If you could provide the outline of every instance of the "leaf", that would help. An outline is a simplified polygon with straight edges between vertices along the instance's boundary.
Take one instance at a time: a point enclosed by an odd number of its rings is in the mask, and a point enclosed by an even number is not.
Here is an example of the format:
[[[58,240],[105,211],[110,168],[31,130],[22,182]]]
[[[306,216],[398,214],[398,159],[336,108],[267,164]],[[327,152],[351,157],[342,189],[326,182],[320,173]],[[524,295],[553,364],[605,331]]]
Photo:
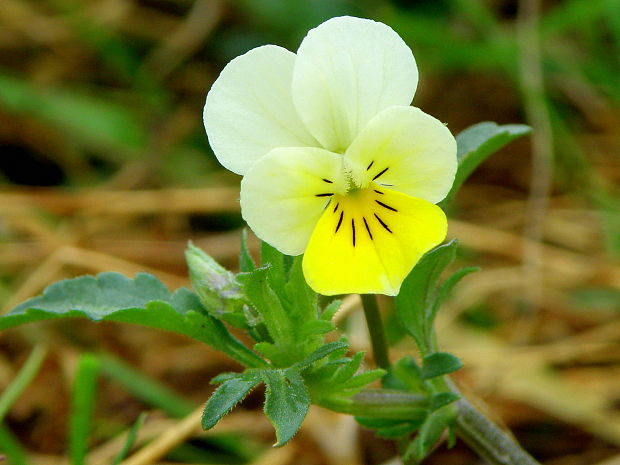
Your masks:
[[[160,409],[168,415],[175,418],[182,418],[190,414],[195,408],[195,404],[186,399],[158,381],[142,373],[123,361],[108,354],[104,354],[100,356],[102,374],[120,384],[134,396],[150,406]]]
[[[317,361],[322,359],[326,357],[335,351],[348,348],[348,343],[340,341],[334,341],[326,344],[320,347],[311,354],[302,362],[297,365],[300,370],[304,370]]]
[[[407,449],[404,455],[404,460],[408,460],[413,454],[417,460],[421,460],[427,456],[431,448],[439,439],[442,434],[454,421],[456,414],[456,409],[449,405],[435,411],[426,417],[417,436]]]
[[[405,356],[390,366],[389,371],[384,380],[384,387],[394,389],[406,390],[414,392],[421,392],[425,391],[422,379],[421,370],[414,358],[410,356]]]
[[[133,280],[118,273],[108,272],[95,276],[84,276],[57,282],[45,289],[44,293],[21,304],[0,319],[0,330],[31,322],[57,318],[83,317],[96,321],[111,321],[137,324],[185,335],[210,345],[214,348],[225,353],[246,366],[264,366],[265,362],[229,333],[222,323],[206,314],[197,296],[189,290],[183,288],[171,294],[167,289],[156,277],[146,273],[139,273]]]
[[[272,361],[275,365],[282,366],[287,364],[282,360],[282,351],[279,347],[272,343],[268,342],[259,342],[254,345],[253,349],[262,355],[267,359]]]
[[[276,431],[277,442],[274,446],[281,446],[287,443],[298,431],[306,415],[310,404],[310,398],[307,389],[299,372],[292,370],[265,370],[266,397],[264,407],[265,414],[273,425]]]
[[[298,336],[304,339],[308,337],[325,334],[330,332],[336,329],[335,325],[332,322],[323,320],[313,320],[303,325],[298,333]]]
[[[376,431],[376,435],[379,437],[389,439],[397,439],[410,434],[420,428],[421,423],[422,425],[422,420],[415,421],[405,422],[390,427],[382,428]]]
[[[32,351],[19,371],[13,378],[0,395],[0,425],[3,421],[5,416],[37,375],[46,356],[47,351],[43,345],[37,345]]]
[[[436,352],[424,357],[422,369],[422,378],[426,380],[450,373],[462,368],[463,365],[460,359],[450,353],[442,352]]]
[[[442,202],[444,205],[448,203],[475,169],[491,155],[512,141],[531,132],[531,128],[526,125],[504,125],[500,126],[493,122],[481,122],[466,129],[456,136],[457,146],[457,150],[458,168],[452,188],[450,192]]]
[[[251,255],[248,247],[247,238],[247,227],[242,230],[241,240],[241,244],[240,259],[239,258],[240,266],[240,270],[243,272],[250,272],[256,269],[256,265]]]
[[[123,445],[121,449],[113,460],[112,465],[120,465],[120,464],[131,450],[137,438],[138,433],[147,417],[146,413],[142,412],[136,421],[131,428]]]
[[[272,339],[276,345],[281,348],[291,347],[295,342],[294,337],[294,333],[291,323],[278,295],[272,287],[269,277],[272,270],[272,266],[259,268],[250,273],[243,273],[238,275],[237,278],[243,286],[246,296],[262,318]]]
[[[355,417],[355,420],[364,427],[375,430],[377,436],[390,439],[395,439],[411,433],[420,427],[424,419],[409,421],[375,418]]]
[[[118,159],[122,160],[128,156],[137,156],[146,145],[147,137],[141,117],[130,108],[116,102],[111,98],[95,97],[102,94],[102,89],[94,90],[89,94],[78,92],[72,89],[46,88],[35,86],[22,80],[6,75],[0,75],[0,105],[7,111],[14,113],[28,115],[49,123],[66,133],[74,140],[80,141],[100,152],[102,147],[114,150],[105,150],[106,154],[118,153]]]
[[[430,348],[430,332],[433,324],[432,320],[437,283],[442,272],[455,259],[458,242],[454,240],[447,244],[437,247],[424,255],[404,281],[399,294],[395,299],[396,314],[403,326],[416,341],[421,351],[425,354]]]
[[[387,419],[383,418],[363,417],[357,417],[356,415],[355,419],[359,424],[367,428],[372,429],[376,429],[395,426],[403,421],[401,420]]]
[[[344,383],[354,376],[359,369],[364,359],[365,352],[357,352],[347,364],[339,368],[332,378],[332,383],[335,385],[342,384]]]
[[[459,394],[452,392],[440,392],[432,395],[431,401],[430,410],[433,411],[437,410],[443,407],[456,401],[460,398]]]
[[[434,320],[441,304],[444,303],[454,287],[459,283],[461,279],[467,275],[480,270],[480,267],[467,267],[458,270],[445,280],[440,287],[437,293],[430,316],[431,320]]]
[[[374,369],[356,375],[351,378],[345,383],[343,387],[348,390],[360,390],[364,387],[373,382],[385,376],[386,371],[383,369]]]
[[[318,313],[318,295],[307,285],[303,272],[301,255],[293,258],[288,275],[288,280],[285,286],[286,298],[283,302],[290,319],[295,322],[295,329],[306,322],[312,322],[317,321]],[[321,332],[312,334],[324,334]]]
[[[282,299],[286,298],[285,286],[286,282],[286,272],[284,260],[284,255],[276,249],[264,241],[261,241],[260,253],[261,257],[261,266],[267,270],[268,281],[270,286],[278,296]]]
[[[321,319],[325,321],[331,321],[340,308],[342,301],[337,299],[329,303],[324,309],[320,316]]]
[[[75,465],[84,465],[86,462],[86,456],[88,449],[88,437],[91,432],[92,420],[96,402],[96,394],[97,380],[100,368],[100,361],[94,354],[83,354],[79,360],[76,374],[72,387],[72,392],[69,428],[69,455],[71,458],[71,463]]]
[[[249,392],[262,381],[260,375],[254,372],[246,372],[234,378],[229,379],[216,389],[207,402],[204,409],[202,417],[202,425],[203,429],[207,430],[211,428],[224,416],[246,397]]]
[[[24,448],[18,440],[4,424],[0,422],[0,450],[5,457],[9,460],[8,463],[12,465],[28,465],[31,463],[29,460]]]

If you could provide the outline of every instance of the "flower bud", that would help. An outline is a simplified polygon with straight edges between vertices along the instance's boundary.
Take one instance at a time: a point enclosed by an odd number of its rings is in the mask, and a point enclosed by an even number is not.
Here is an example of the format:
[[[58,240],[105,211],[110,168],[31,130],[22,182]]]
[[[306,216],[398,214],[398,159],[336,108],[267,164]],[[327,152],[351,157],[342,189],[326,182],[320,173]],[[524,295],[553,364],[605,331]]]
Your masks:
[[[234,274],[223,267],[205,252],[190,242],[185,254],[191,282],[193,287],[205,309],[213,316],[226,321],[238,327],[247,327],[247,320],[244,310],[246,300],[241,288],[236,279]]]

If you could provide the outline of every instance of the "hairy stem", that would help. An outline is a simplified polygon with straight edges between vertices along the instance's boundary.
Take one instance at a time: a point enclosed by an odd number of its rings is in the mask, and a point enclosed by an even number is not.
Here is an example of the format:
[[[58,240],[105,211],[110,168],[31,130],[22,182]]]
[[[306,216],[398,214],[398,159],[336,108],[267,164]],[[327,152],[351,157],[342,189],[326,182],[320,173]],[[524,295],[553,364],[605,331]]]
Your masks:
[[[490,465],[541,465],[532,457],[507,433],[490,420],[479,411],[465,398],[461,398],[457,403],[459,411],[456,422],[457,435],[474,451]]]
[[[541,465],[521,447],[513,436],[499,427],[471,404],[468,399],[463,396],[454,383],[449,377],[445,377],[447,387],[462,397],[457,401],[458,413],[456,421],[456,431],[458,436],[474,451],[490,465]]]
[[[381,368],[385,369],[389,368],[390,364],[388,353],[388,346],[385,337],[385,333],[375,294],[360,294],[362,303],[373,350],[373,354],[376,364]]]
[[[323,399],[317,400],[317,404],[325,408],[338,412],[366,418],[374,418],[408,420],[421,419],[426,415],[429,406],[430,400],[428,395],[413,393],[404,391],[385,389],[367,389],[357,394],[351,398],[339,399]]]

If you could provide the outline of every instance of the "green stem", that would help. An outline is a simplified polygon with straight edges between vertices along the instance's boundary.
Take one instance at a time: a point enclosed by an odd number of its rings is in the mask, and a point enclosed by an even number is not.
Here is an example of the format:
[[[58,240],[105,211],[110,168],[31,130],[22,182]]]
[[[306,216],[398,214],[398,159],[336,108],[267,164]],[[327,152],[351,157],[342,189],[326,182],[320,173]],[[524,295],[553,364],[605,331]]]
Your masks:
[[[466,444],[490,465],[541,465],[521,447],[513,436],[500,428],[477,409],[461,394],[452,380],[446,377],[448,388],[461,396],[457,403],[458,413],[455,426],[457,434]]]
[[[388,369],[390,365],[387,342],[386,342],[384,329],[375,294],[362,294],[360,295],[369,332],[373,351],[373,355],[377,366],[384,369]]]
[[[397,390],[383,389],[368,389],[360,392],[351,398],[335,399],[316,399],[317,405],[338,412],[366,418],[373,418],[406,420],[423,419],[428,410],[430,398],[426,395]]]
[[[541,465],[528,454],[516,441],[511,435],[500,428],[479,411],[466,399],[462,397],[457,402],[458,413],[456,421],[456,431],[458,436],[474,451],[490,465]],[[428,412],[429,399],[426,395],[408,392],[385,389],[368,389],[359,393],[352,398],[342,399],[328,399],[318,400],[317,404],[333,411],[368,418],[376,418],[409,420],[422,419]],[[448,380],[448,384],[453,391],[460,394],[452,382]]]
[[[456,422],[456,431],[458,436],[474,451],[491,465],[541,465],[532,457],[507,433],[492,422],[478,410],[471,405],[467,399],[461,398],[457,404],[459,411]]]

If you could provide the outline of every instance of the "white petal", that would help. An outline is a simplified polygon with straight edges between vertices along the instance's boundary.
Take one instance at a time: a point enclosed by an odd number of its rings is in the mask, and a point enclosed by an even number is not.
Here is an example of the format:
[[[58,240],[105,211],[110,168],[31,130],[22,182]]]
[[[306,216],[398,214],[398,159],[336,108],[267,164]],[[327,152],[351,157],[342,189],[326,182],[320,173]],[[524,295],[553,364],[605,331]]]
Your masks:
[[[327,149],[342,153],[359,132],[373,116],[389,106],[410,104],[416,89],[418,80],[418,70],[412,52],[402,39],[387,25],[370,20],[350,17],[339,17],[328,20],[309,32],[302,42],[298,51],[293,76],[293,99],[298,112],[310,132]]]
[[[345,156],[353,172],[353,179],[362,187],[368,186],[371,182],[435,203],[441,201],[448,193],[453,183],[457,167],[456,142],[448,128],[438,120],[414,107],[396,106],[385,110],[370,121],[350,146]]]
[[[346,192],[346,183],[342,175],[342,155],[336,154],[317,148],[276,148],[263,157],[251,168],[241,181],[241,205],[243,217],[258,237],[287,255],[297,255],[303,252],[316,224],[327,205],[331,202],[331,194]]]
[[[224,167],[239,174],[244,174],[256,160],[275,147],[306,146],[318,146],[317,142],[306,130],[293,105],[291,93],[291,83],[295,54],[283,48],[271,45],[254,48],[245,54],[234,59],[226,66],[209,91],[204,109],[204,122],[211,146],[217,158]]]

